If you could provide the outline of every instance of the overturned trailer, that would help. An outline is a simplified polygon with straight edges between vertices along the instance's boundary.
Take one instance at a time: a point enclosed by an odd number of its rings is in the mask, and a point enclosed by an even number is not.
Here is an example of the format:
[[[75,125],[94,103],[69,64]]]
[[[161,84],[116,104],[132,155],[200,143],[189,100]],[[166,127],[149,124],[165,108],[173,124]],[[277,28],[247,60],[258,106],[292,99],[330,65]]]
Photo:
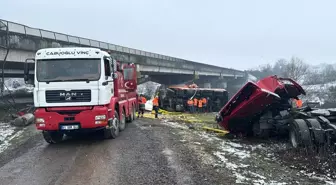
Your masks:
[[[285,78],[280,78],[276,76],[270,76],[260,80],[256,83],[250,82],[243,86],[217,114],[216,119],[220,127],[234,134],[245,134],[265,138],[275,134],[277,135],[288,134],[290,142],[294,148],[305,146],[319,146],[332,143],[336,140],[336,109],[322,109],[312,108],[308,105],[298,108],[292,106],[292,99],[298,99],[298,96],[305,95],[305,91],[298,83],[291,79]]]
[[[209,111],[213,111],[216,112],[220,110],[220,108],[228,102],[228,93],[225,89],[203,88],[184,86],[174,86],[166,87],[162,86],[159,90],[159,104],[160,108],[170,111],[182,112],[187,110],[187,100],[193,98],[208,98],[208,103]]]

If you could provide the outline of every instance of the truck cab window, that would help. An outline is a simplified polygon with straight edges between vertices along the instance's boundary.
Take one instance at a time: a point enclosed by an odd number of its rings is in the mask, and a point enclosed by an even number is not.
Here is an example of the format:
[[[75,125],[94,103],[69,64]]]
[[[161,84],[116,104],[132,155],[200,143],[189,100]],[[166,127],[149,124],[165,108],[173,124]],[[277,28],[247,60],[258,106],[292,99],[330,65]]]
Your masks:
[[[111,68],[110,65],[111,67],[109,60],[105,59],[104,59],[105,73],[106,78],[107,77],[111,76]]]
[[[133,78],[133,68],[124,68],[123,72],[124,74],[124,79],[127,80],[132,80]]]

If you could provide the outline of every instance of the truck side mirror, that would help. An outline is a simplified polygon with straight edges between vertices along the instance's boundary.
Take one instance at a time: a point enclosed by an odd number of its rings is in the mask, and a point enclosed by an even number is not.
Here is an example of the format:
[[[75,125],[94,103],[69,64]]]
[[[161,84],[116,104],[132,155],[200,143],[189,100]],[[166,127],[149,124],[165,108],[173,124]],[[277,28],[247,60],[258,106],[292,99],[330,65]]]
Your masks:
[[[117,70],[117,64],[116,60],[113,60],[113,71],[116,72]]]
[[[28,61],[33,61],[34,64],[35,60],[34,58],[28,58],[25,60],[24,67],[24,80],[26,84],[30,84],[32,83],[32,79],[30,78],[29,69],[29,65]]]

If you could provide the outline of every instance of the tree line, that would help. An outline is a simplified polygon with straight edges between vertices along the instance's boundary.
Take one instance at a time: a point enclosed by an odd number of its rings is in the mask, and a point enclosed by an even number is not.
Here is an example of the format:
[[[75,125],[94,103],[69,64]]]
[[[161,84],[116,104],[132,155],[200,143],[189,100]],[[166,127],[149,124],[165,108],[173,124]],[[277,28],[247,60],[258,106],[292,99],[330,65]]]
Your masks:
[[[336,82],[336,69],[333,64],[321,64],[316,66],[310,65],[302,60],[302,59],[297,57],[293,57],[288,60],[286,59],[281,59],[273,64],[268,64],[262,65],[256,68],[248,70],[249,73],[253,75],[259,79],[272,75],[277,75],[283,77],[291,78],[296,81],[300,84],[304,86],[305,90],[309,92],[315,91],[314,94],[318,91],[318,97],[323,96],[324,100],[336,102],[336,86],[329,86],[326,88],[322,88],[323,84],[327,84],[331,82]],[[309,89],[314,85],[315,89]],[[316,87],[321,87],[321,89],[316,89]]]
[[[304,85],[324,84],[330,82],[336,81],[336,70],[333,64],[326,64],[318,66],[312,66],[305,62],[301,59],[297,57],[293,57],[289,60],[285,59],[281,59],[273,64],[268,64],[262,65],[256,68],[248,70],[249,73],[255,76],[259,79],[272,75],[277,75],[283,77],[287,77],[299,82]]]

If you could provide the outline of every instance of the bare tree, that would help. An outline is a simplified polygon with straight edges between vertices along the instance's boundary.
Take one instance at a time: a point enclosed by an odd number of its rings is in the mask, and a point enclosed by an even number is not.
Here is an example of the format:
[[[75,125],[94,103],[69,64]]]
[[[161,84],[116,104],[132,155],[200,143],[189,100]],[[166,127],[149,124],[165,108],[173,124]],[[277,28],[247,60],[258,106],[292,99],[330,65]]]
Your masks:
[[[259,79],[272,75],[273,75],[273,66],[270,64],[265,64],[267,65],[262,65],[255,69],[248,70],[248,72]]]
[[[324,79],[322,75],[321,76],[321,72],[315,69],[310,69],[312,70],[308,70],[305,77],[304,84],[306,85],[310,85],[319,84],[323,83]]]
[[[288,63],[285,59],[281,59],[279,60],[275,63],[273,67],[273,71],[274,75],[283,76],[284,76],[285,73],[287,69],[287,65]]]
[[[321,75],[323,76],[323,83],[326,83],[331,82],[336,80],[335,74],[336,72],[333,66],[334,65],[329,64],[325,66],[323,70]]]
[[[290,61],[287,64],[283,75],[286,77],[291,78],[296,81],[302,81],[307,74],[308,74],[309,70],[309,65],[305,63],[300,59],[296,57],[292,57]]]

